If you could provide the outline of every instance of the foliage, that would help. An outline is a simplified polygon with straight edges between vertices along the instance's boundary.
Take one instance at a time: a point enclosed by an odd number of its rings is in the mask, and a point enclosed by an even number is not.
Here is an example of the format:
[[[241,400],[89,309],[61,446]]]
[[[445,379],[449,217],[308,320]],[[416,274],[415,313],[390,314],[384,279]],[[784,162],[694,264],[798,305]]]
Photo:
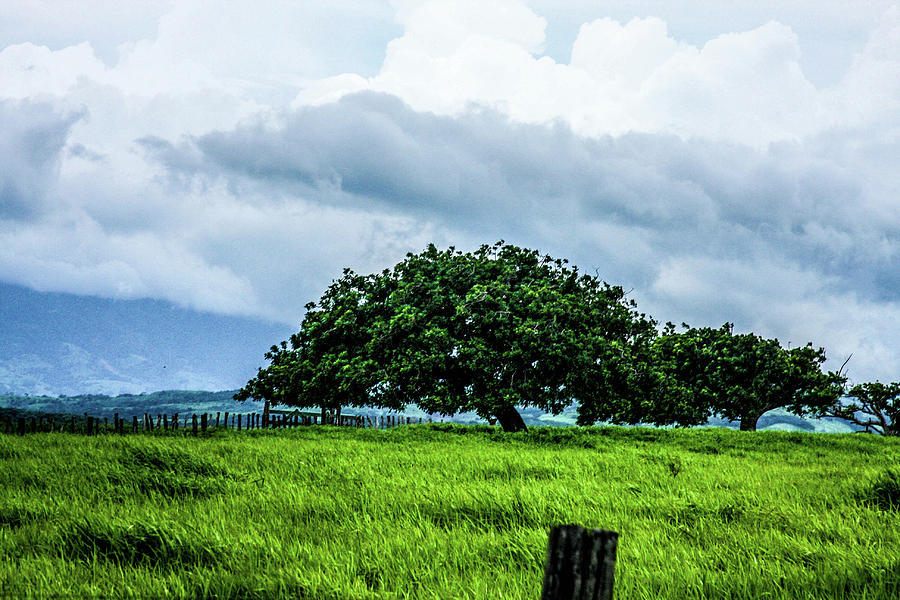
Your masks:
[[[50,434],[0,437],[0,590],[8,597],[123,598],[301,598],[366,600],[401,598],[538,598],[550,526],[565,522],[620,531],[615,596],[622,600],[761,598],[809,600],[845,598],[892,599],[900,595],[897,554],[884,549],[900,547],[900,512],[859,500],[860,481],[878,483],[896,462],[900,439],[869,436],[763,432],[749,436],[725,429],[541,428],[507,434],[495,427],[411,426],[384,431],[311,427],[250,434],[222,430],[203,440],[168,436],[91,437]],[[214,494],[174,494],[147,485],[154,477],[184,471]]]
[[[374,405],[398,410],[413,402],[426,411],[448,415],[470,410],[513,431],[526,427],[514,406],[533,406],[557,415],[576,399],[583,407],[579,422],[592,423],[605,412],[597,405],[630,406],[640,393],[646,361],[638,358],[656,334],[653,321],[637,311],[634,301],[627,299],[623,289],[582,274],[562,260],[499,242],[465,254],[452,247],[442,251],[431,245],[421,254],[410,254],[392,269],[364,277],[347,269],[306,312],[299,332],[266,354],[271,363],[234,396],[239,399],[254,397],[301,406]]]
[[[841,418],[884,435],[895,436],[900,435],[900,382],[885,384],[876,381],[856,385],[847,392],[847,396],[853,400],[843,403],[838,401],[821,411],[823,415]]]
[[[763,413],[776,408],[784,408],[797,415],[833,405],[841,393],[842,377],[836,373],[822,371],[821,366],[826,359],[824,349],[808,345],[789,349],[783,348],[777,339],[768,339],[752,334],[734,334],[732,324],[727,323],[720,328],[688,328],[681,334],[670,323],[654,344],[656,366],[665,374],[654,403],[649,407],[650,415],[663,415],[686,424],[703,424],[711,415],[719,415],[730,420],[739,420],[742,430],[755,430],[759,419]]]

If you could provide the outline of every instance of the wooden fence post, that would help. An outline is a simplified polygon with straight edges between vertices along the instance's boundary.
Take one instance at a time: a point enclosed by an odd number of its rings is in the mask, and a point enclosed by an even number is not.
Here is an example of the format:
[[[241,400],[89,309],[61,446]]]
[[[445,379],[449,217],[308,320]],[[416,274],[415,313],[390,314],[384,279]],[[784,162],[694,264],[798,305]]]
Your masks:
[[[87,433],[88,437],[93,435],[94,425],[94,417],[90,416],[89,415],[86,419],[86,423]]]
[[[207,413],[203,412],[201,416],[201,432],[206,433],[208,425],[208,417]]]
[[[169,427],[169,423],[168,416],[167,414],[163,414],[163,425],[164,431],[168,431]]]
[[[237,417],[237,430],[240,431],[241,431],[242,427],[242,414],[238,414]]]
[[[611,600],[613,591],[615,565],[618,533],[611,531],[596,529],[589,530],[575,525],[563,525],[552,528],[550,533],[541,600]]]
[[[220,412],[217,412],[216,415],[216,422],[215,426],[218,430],[219,427],[220,421]]]
[[[138,418],[136,415],[133,415],[132,429],[132,433],[138,433],[139,429]]]
[[[195,412],[192,416],[192,432],[193,436],[197,436],[198,430],[198,421],[196,413]]]
[[[224,414],[224,428],[226,429],[228,428],[229,418],[229,413],[227,410]]]

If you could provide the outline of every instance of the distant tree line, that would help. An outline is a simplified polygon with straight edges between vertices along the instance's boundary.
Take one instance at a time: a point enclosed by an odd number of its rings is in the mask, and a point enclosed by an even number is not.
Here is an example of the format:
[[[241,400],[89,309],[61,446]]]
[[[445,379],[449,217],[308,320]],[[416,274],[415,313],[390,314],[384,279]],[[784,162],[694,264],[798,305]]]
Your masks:
[[[839,372],[822,370],[826,351],[811,344],[786,349],[775,339],[736,333],[729,322],[719,328],[663,327],[638,309],[626,292],[559,259],[501,242],[469,252],[432,246],[377,274],[361,275],[346,268],[317,301],[308,304],[299,331],[264,354],[269,363],[234,396],[236,400],[256,399],[281,404],[340,412],[342,407],[376,407],[399,411],[413,402],[425,411],[447,415],[471,411],[511,432],[527,427],[516,407],[534,407],[556,415],[576,401],[579,424],[609,423],[693,426],[717,417],[739,422],[742,430],[755,430],[761,415],[779,407],[794,413],[841,417],[884,434],[898,434],[895,417],[900,384],[861,384],[845,392],[846,378]]]

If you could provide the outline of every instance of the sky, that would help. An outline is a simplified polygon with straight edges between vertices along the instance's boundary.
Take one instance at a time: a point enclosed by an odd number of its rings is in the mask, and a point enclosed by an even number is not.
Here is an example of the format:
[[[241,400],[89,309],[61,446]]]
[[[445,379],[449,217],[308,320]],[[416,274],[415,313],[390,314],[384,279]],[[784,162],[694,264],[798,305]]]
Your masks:
[[[0,283],[32,289],[36,303],[54,293],[127,301],[151,301],[193,312],[206,324],[218,318],[297,328],[306,303],[315,300],[345,266],[364,273],[383,269],[430,243],[466,249],[501,240],[559,256],[629,291],[641,309],[659,320],[701,326],[734,325],[791,345],[823,345],[835,370],[852,353],[847,372],[854,381],[900,381],[900,7],[890,1],[840,2],[835,0],[727,2],[625,0],[429,1],[332,0],[328,2],[178,0],[4,0],[0,18]]]

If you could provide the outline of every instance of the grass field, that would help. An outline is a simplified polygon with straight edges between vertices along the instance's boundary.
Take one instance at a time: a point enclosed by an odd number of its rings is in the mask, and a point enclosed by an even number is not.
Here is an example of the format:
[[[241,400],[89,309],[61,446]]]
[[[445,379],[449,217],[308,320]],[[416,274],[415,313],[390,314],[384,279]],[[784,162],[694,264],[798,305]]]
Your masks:
[[[504,434],[495,428],[436,424],[379,431],[317,427],[251,432],[216,431],[202,440],[168,434],[87,437],[58,433],[0,437],[0,596],[27,597],[360,599],[365,598],[539,598],[549,527],[565,522],[619,531],[616,599],[699,598],[900,598],[900,441],[865,435],[626,428],[534,428],[519,434]]]

